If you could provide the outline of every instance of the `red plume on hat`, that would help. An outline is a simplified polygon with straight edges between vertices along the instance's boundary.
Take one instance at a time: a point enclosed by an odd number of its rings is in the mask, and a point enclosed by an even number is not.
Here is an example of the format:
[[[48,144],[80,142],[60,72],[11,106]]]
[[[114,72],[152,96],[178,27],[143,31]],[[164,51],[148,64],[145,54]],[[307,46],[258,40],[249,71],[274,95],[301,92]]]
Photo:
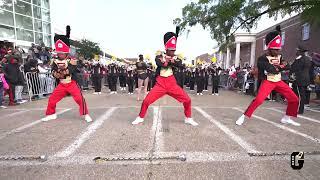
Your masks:
[[[55,44],[55,48],[57,53],[69,53],[70,51],[70,33],[71,29],[69,25],[67,26],[66,27],[66,35],[63,35],[55,34],[54,38]]]
[[[278,27],[277,25],[275,31],[269,32],[266,36],[265,41],[266,45],[268,48],[269,49],[281,49],[282,43],[281,32],[281,28],[279,24]]]

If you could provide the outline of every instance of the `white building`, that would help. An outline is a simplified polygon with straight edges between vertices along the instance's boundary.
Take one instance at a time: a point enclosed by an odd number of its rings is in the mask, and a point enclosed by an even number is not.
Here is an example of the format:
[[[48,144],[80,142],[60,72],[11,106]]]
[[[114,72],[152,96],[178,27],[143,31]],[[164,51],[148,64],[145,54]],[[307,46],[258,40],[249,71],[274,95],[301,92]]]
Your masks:
[[[25,48],[30,47],[31,43],[38,44],[44,43],[48,47],[52,47],[53,43],[53,36],[54,36],[51,23],[50,0],[0,0],[0,41],[12,42],[16,46],[24,47]]]

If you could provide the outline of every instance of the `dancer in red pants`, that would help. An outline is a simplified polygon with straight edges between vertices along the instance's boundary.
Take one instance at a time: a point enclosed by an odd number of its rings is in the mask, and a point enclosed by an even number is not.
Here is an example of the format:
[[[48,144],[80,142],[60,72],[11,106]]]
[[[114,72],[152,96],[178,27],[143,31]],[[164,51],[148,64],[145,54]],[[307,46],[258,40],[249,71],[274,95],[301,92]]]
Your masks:
[[[183,103],[185,116],[185,123],[190,125],[197,126],[198,124],[192,119],[191,114],[191,99],[187,94],[177,83],[175,78],[173,74],[173,66],[177,67],[182,66],[182,61],[175,56],[174,57],[174,53],[176,49],[177,36],[179,31],[179,27],[177,27],[176,33],[171,32],[167,32],[164,36],[164,42],[166,54],[158,55],[156,58],[157,69],[156,74],[156,83],[155,85],[148,94],[144,100],[142,104],[140,113],[138,117],[132,123],[133,125],[138,124],[143,122],[148,108],[151,104],[161,97],[167,94],[168,95],[174,98],[180,102]]]
[[[71,60],[67,58],[70,50],[69,46],[70,46],[69,38],[70,36],[70,28],[71,27],[67,26],[67,35],[58,35],[56,34],[54,38],[55,42],[55,46],[58,58],[53,61],[52,69],[52,73],[55,78],[59,79],[59,84],[54,90],[52,94],[49,99],[46,113],[46,117],[41,120],[46,121],[53,120],[57,118],[56,111],[56,104],[67,95],[70,94],[78,105],[79,105],[79,109],[80,115],[84,116],[84,118],[87,122],[91,122],[92,120],[88,113],[87,105],[83,96],[80,88],[75,80],[77,71],[76,62],[75,60]]]
[[[291,124],[295,126],[300,126],[300,124],[292,120],[291,117],[297,117],[298,103],[298,98],[292,90],[286,83],[281,80],[281,70],[287,69],[287,65],[283,64],[282,65],[280,52],[281,48],[281,38],[280,34],[281,34],[280,26],[277,26],[276,31],[271,32],[267,34],[265,40],[268,50],[265,54],[259,57],[257,63],[259,75],[263,80],[256,97],[252,102],[245,112],[236,122],[237,125],[242,125],[245,120],[245,116],[250,118],[256,109],[258,107],[262,104],[268,95],[274,90],[279,93],[285,97],[288,103],[286,114],[281,120],[282,123],[287,124]]]

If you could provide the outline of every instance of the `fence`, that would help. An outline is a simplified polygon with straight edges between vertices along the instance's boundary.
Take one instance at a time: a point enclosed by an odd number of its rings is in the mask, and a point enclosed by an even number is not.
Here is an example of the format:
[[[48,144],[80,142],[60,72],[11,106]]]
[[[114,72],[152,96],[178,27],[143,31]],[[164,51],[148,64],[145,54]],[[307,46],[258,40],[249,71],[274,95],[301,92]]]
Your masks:
[[[56,86],[57,84],[56,79],[50,74],[52,73],[39,73],[29,72],[25,74],[27,85],[29,97],[30,102],[31,101],[33,97],[37,96],[40,97],[44,95],[51,94]]]
[[[222,73],[220,76],[220,79],[219,86],[225,89],[230,90],[239,90],[239,91],[247,93],[252,94],[256,91],[255,90],[256,83],[254,79],[247,79],[247,75],[243,74],[239,74],[239,76],[235,77],[233,77],[226,73]]]

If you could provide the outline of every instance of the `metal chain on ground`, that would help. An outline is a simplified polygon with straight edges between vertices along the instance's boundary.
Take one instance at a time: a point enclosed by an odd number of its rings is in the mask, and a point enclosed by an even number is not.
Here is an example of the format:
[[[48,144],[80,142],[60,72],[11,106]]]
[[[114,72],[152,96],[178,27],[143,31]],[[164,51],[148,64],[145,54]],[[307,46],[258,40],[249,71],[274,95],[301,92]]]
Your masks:
[[[47,160],[49,158],[45,155],[40,155],[42,156],[14,156],[0,157],[0,161],[39,161],[43,162]]]
[[[184,155],[180,155],[178,156],[172,156],[162,157],[158,156],[146,157],[105,157],[107,158],[101,157],[96,157],[93,159],[95,162],[99,162],[116,161],[143,161],[160,160],[175,160],[186,161],[186,156]]]
[[[250,153],[249,151],[248,155],[252,157],[256,157],[269,156],[276,156],[287,155],[291,155],[292,152],[266,152]],[[304,152],[304,154],[311,155],[320,155],[320,151],[310,151],[308,152]]]

